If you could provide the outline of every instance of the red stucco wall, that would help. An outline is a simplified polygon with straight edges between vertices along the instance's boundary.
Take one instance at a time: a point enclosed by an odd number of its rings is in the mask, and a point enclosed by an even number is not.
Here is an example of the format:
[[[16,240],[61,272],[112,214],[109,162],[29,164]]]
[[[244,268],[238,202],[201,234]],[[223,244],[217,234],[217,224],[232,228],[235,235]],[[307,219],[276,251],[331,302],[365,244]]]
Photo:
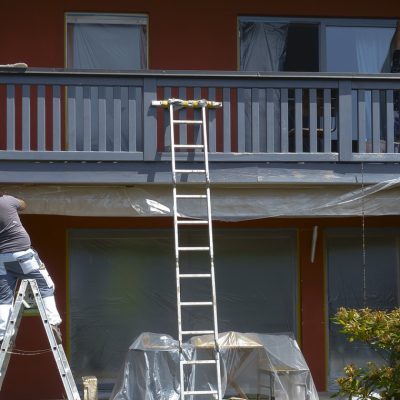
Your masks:
[[[34,1],[22,0],[10,2],[1,2],[0,11],[0,64],[22,61],[33,67],[64,67],[64,16],[66,12],[88,12],[143,13],[149,15],[149,61],[151,69],[196,69],[235,70],[237,66],[237,36],[236,23],[239,15],[301,16],[330,17],[400,18],[400,10],[396,2],[385,0],[379,2],[368,0],[363,1],[361,8],[360,3],[341,0],[333,2],[325,2],[313,0],[267,2],[263,0],[244,1],[240,0],[185,2],[178,0],[163,2],[155,0],[116,0],[112,2],[104,0],[91,1],[43,0]]]
[[[300,344],[318,389],[324,391],[326,383],[326,345],[325,270],[323,257],[324,249],[323,231],[325,227],[350,226],[361,226],[361,218],[349,218],[347,219],[271,219],[232,223],[215,222],[215,227],[244,228],[294,228],[298,230],[299,272],[299,294]],[[172,228],[172,219],[164,218],[88,218],[32,215],[22,215],[22,221],[31,235],[33,245],[38,251],[42,259],[46,264],[56,285],[56,299],[64,322],[62,326],[64,337],[64,346],[68,352],[69,339],[67,333],[67,244],[68,230],[72,228]],[[56,366],[50,353],[39,356],[12,356],[8,372],[0,396],[0,400],[28,400],[61,399],[63,389],[56,371]],[[17,348],[28,350],[46,349],[48,345],[44,331],[37,317],[28,317],[23,319],[17,342]],[[365,226],[372,227],[400,226],[400,217],[392,217],[367,218]],[[316,224],[319,228],[315,260],[312,264],[310,258],[312,236],[312,230]]]

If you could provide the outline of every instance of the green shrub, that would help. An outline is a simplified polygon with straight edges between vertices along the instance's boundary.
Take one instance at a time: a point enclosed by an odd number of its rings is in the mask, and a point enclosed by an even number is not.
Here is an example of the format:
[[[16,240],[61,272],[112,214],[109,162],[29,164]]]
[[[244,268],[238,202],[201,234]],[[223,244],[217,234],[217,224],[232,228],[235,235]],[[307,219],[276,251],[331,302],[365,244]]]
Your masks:
[[[367,344],[380,354],[384,361],[382,365],[378,366],[374,362],[369,362],[367,366],[362,368],[356,366],[352,364],[346,366],[344,369],[345,376],[338,379],[339,390],[336,396],[344,396],[350,399],[354,396],[364,400],[380,398],[373,394],[378,392],[381,399],[386,400],[394,399],[400,400],[400,308],[397,308],[392,311],[375,311],[367,308],[361,309],[352,309],[340,308],[333,318],[333,322],[339,324],[342,328],[341,332],[345,334],[350,342],[358,340]]]

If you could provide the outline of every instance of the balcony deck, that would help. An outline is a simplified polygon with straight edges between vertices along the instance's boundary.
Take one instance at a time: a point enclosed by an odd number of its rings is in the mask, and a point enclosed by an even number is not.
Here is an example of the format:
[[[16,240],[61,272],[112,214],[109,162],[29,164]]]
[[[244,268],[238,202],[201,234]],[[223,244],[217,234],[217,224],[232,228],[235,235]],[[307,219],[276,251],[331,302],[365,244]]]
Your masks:
[[[128,73],[32,69],[22,72],[7,70],[0,72],[0,169],[8,174],[1,174],[0,183],[149,183],[169,183],[169,119],[167,111],[151,106],[151,100],[169,98],[204,98],[223,102],[222,109],[210,110],[208,127],[211,168],[217,181],[224,182],[246,183],[245,173],[239,173],[250,169],[247,180],[256,183],[268,163],[284,178],[285,170],[299,170],[299,163],[310,164],[322,179],[327,169],[334,168],[339,176],[352,171],[351,164],[363,162],[370,165],[370,169],[389,177],[397,175],[400,158],[400,130],[397,111],[400,93],[400,76],[393,74],[368,75],[315,73],[241,73],[237,72],[159,71]],[[196,143],[198,132],[192,127],[181,126],[178,135],[182,143]],[[180,110],[179,118],[185,119],[196,118],[195,110]],[[179,157],[196,162],[196,154],[181,153]],[[304,181],[316,179],[312,174]]]

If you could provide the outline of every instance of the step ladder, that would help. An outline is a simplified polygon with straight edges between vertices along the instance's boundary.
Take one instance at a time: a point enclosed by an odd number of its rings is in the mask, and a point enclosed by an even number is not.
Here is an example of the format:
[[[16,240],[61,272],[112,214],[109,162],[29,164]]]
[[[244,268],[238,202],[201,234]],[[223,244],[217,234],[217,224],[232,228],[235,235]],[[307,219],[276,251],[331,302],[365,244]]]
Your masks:
[[[3,341],[0,350],[0,391],[3,383],[16,338],[24,309],[32,308],[36,305],[39,311],[51,348],[68,400],[81,400],[79,393],[74,380],[65,354],[62,345],[57,343],[51,327],[47,317],[45,307],[36,280],[32,279],[23,279],[21,283],[15,299],[14,306],[8,323]]]
[[[206,100],[191,100],[169,99],[153,101],[152,105],[169,109],[173,192],[173,206],[176,272],[178,331],[180,354],[180,399],[206,398],[222,400],[220,354],[218,342],[218,330],[213,242],[210,189],[210,184],[207,137],[207,109],[221,107],[223,103]],[[182,350],[183,338],[206,334],[213,335],[214,348],[212,350],[212,359],[209,354],[207,359],[186,360]],[[213,327],[201,329],[194,329],[184,326],[187,322],[182,319],[183,312],[194,312],[197,307],[208,308]],[[196,375],[194,372],[196,368],[206,367],[215,364],[216,389],[212,390],[194,387],[195,383],[190,382],[190,374]],[[182,300],[182,291],[189,282],[201,284],[205,279],[210,281],[210,297],[204,301],[198,301]],[[196,246],[182,245],[181,240],[182,227],[196,227],[203,226],[207,238],[206,242]],[[204,254],[208,253],[206,271],[191,273],[184,272],[187,267],[184,253]],[[198,137],[195,143],[189,144],[186,139],[176,142],[175,138],[180,136],[176,128],[182,125],[193,125],[198,127]],[[194,202],[196,206],[200,203],[206,215],[200,219],[182,213],[185,202]],[[175,119],[175,111],[183,108],[200,109],[201,119]],[[196,175],[196,192],[188,191],[190,177]],[[196,168],[187,168],[187,161],[192,155],[196,162]],[[182,161],[186,154],[186,160]]]

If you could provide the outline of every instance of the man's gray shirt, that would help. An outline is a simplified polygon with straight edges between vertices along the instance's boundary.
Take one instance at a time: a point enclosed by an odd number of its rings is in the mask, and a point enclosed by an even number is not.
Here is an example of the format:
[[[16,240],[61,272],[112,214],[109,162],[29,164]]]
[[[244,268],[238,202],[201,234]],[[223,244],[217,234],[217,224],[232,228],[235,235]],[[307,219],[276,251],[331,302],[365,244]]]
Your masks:
[[[0,198],[0,253],[5,253],[21,251],[29,249],[31,245],[30,237],[21,223],[18,212],[21,206],[20,201],[15,197],[7,195],[2,195]]]

